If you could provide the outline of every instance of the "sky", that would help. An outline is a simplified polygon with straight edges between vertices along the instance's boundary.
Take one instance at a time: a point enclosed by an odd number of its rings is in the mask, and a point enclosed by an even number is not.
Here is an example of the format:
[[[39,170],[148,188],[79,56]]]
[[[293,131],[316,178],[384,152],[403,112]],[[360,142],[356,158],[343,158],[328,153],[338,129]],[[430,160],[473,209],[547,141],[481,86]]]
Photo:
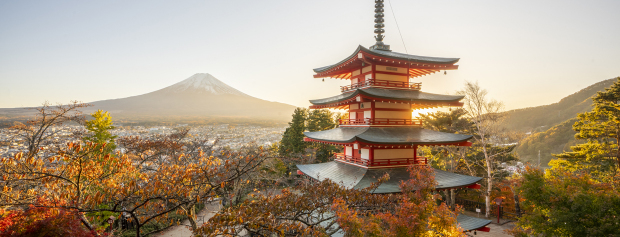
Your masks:
[[[348,83],[343,80],[314,78],[312,69],[333,64],[352,54],[359,44],[368,47],[374,44],[374,1],[346,0],[260,0],[201,1],[195,0],[163,1],[159,0],[107,1],[32,0],[14,1],[0,1],[0,108],[36,106],[46,101],[53,103],[66,103],[73,100],[88,102],[140,95],[172,85],[197,73],[209,73],[231,86],[254,97],[305,107],[310,105],[308,101],[340,94],[339,87]],[[553,103],[596,82],[620,76],[620,1],[525,0],[519,1],[473,0],[466,1],[450,0],[417,1],[405,0],[386,0],[386,42],[396,52],[428,56],[461,58],[459,70],[417,78],[425,92],[454,94],[467,81],[477,82],[489,92],[489,97],[504,102],[506,110]]]

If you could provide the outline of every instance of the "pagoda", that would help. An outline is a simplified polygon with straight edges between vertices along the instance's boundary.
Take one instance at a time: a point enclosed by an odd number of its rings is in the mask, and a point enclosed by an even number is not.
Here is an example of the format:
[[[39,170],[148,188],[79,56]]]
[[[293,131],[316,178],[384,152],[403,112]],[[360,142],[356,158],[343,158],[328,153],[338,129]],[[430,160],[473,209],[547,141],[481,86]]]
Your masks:
[[[428,159],[418,155],[418,148],[422,146],[471,146],[471,135],[456,134],[433,131],[422,128],[422,121],[412,116],[414,110],[444,107],[461,107],[464,96],[456,95],[445,95],[422,92],[422,84],[411,82],[411,79],[449,70],[457,70],[459,58],[446,58],[411,55],[391,51],[390,46],[384,43],[384,0],[375,0],[375,44],[369,48],[358,46],[352,54],[335,64],[314,69],[314,78],[333,78],[350,80],[350,85],[341,87],[341,94],[329,98],[310,100],[311,104],[310,109],[347,109],[348,119],[341,120],[338,127],[330,130],[314,132],[305,132],[304,141],[343,146],[343,153],[336,154],[333,161],[319,164],[297,165],[299,174],[318,180],[330,179],[346,188],[362,189],[368,187],[385,174],[389,174],[390,179],[382,184],[374,191],[379,194],[400,193],[399,183],[410,178],[407,167],[414,165],[428,165]],[[435,169],[436,189],[441,190],[470,188],[480,189],[479,181],[483,178],[458,174]],[[488,220],[463,215],[459,215],[457,219],[464,231],[488,231]]]

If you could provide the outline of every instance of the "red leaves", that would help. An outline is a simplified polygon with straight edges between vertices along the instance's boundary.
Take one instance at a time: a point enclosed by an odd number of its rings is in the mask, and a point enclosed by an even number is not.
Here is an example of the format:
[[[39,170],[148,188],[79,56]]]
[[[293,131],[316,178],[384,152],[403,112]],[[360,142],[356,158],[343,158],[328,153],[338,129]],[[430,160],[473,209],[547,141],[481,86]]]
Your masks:
[[[86,237],[95,236],[95,234],[89,231],[82,226],[76,213],[60,209],[56,209],[30,206],[26,211],[21,210],[9,211],[0,210],[0,236],[36,236],[43,234],[46,236],[67,236]],[[54,204],[45,199],[39,199],[37,205],[50,206]]]

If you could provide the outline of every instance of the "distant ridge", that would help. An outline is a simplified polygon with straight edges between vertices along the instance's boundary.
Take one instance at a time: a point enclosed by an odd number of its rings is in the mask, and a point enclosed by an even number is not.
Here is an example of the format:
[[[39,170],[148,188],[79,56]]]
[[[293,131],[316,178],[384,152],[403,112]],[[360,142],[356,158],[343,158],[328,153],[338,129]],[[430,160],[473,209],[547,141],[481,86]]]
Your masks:
[[[541,132],[572,118],[576,117],[577,113],[583,113],[591,110],[592,103],[591,99],[598,91],[602,91],[606,88],[611,86],[617,79],[613,78],[596,83],[581,90],[562,99],[558,102],[552,104],[513,110],[506,112],[508,118],[504,121],[504,125],[508,130],[527,132]]]

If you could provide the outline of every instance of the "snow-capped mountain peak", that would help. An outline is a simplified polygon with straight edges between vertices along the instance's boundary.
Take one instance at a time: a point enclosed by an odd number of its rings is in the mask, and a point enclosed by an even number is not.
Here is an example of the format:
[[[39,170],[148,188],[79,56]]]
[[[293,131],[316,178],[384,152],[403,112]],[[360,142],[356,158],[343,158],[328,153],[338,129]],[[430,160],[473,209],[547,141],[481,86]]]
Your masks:
[[[164,89],[170,92],[186,92],[193,91],[206,92],[217,95],[228,94],[243,96],[249,96],[244,93],[234,88],[229,86],[211,75],[207,73],[198,73],[184,80]]]

